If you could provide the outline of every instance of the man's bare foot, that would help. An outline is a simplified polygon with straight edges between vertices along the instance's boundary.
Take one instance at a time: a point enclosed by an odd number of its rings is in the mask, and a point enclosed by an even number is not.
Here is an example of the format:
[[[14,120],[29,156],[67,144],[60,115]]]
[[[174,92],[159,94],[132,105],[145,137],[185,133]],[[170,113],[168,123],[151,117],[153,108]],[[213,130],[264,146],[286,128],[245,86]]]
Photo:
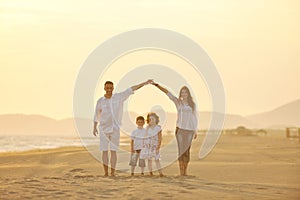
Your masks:
[[[115,174],[115,169],[111,168],[111,176],[113,176],[114,178]]]

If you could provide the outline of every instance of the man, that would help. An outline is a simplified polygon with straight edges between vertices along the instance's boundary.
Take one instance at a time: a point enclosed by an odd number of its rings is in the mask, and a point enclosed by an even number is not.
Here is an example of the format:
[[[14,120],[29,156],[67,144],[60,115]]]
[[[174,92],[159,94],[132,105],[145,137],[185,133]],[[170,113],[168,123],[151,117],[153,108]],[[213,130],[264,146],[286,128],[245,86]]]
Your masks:
[[[120,129],[122,117],[123,109],[123,104],[126,99],[138,89],[142,87],[147,84],[152,83],[152,79],[145,82],[134,86],[133,86],[122,92],[113,94],[114,86],[111,81],[106,81],[104,85],[105,95],[98,100],[95,111],[94,122],[94,128],[93,133],[95,137],[98,134],[97,125],[99,122],[100,142],[100,151],[102,151],[102,160],[105,174],[103,175],[108,177],[108,166],[109,160],[108,156],[109,146],[110,148],[110,152],[111,176],[115,176],[115,171],[117,159],[117,155],[116,152],[119,148],[120,136]]]

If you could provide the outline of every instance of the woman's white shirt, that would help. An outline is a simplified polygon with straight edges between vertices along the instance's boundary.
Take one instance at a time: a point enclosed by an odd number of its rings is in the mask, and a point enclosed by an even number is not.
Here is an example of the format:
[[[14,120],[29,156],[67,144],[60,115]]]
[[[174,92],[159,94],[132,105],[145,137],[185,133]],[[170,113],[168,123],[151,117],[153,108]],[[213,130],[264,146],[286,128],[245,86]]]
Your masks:
[[[180,129],[191,130],[196,131],[197,129],[198,123],[196,110],[193,111],[193,110],[189,105],[184,103],[179,99],[169,92],[168,91],[167,95],[174,103],[176,107],[177,111],[177,121],[176,123],[177,127],[182,128]]]

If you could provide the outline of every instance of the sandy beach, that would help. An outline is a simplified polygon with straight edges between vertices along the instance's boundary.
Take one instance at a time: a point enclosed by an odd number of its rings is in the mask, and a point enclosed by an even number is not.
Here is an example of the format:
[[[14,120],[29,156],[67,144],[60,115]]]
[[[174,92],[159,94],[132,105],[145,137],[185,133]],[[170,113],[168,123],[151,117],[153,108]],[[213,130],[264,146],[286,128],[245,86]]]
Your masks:
[[[132,177],[127,173],[118,170],[117,177],[104,177],[101,164],[87,152],[85,148],[73,147],[45,150],[38,150],[14,153],[0,153],[0,199],[149,199],[267,199],[300,199],[300,143],[296,140],[290,140],[282,136],[244,136],[222,135],[218,143],[211,154],[201,161],[197,157],[204,136],[200,136],[193,142],[192,157],[189,169],[189,177],[179,177],[177,162],[163,169],[166,177],[159,178],[157,171],[154,177],[137,175]]]

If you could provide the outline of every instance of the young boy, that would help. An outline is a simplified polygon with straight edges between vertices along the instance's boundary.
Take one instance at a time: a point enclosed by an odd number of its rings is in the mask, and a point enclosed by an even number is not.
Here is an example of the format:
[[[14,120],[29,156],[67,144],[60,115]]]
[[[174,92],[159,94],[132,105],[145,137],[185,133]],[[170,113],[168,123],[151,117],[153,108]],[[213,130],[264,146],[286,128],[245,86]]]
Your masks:
[[[144,175],[145,160],[140,158],[140,152],[144,145],[144,141],[146,137],[146,131],[144,128],[145,120],[143,116],[140,116],[136,118],[137,129],[132,132],[131,137],[131,156],[129,165],[131,166],[131,174],[133,177],[134,173],[135,167],[137,164],[138,159],[139,161],[139,167],[141,167],[141,175]]]

